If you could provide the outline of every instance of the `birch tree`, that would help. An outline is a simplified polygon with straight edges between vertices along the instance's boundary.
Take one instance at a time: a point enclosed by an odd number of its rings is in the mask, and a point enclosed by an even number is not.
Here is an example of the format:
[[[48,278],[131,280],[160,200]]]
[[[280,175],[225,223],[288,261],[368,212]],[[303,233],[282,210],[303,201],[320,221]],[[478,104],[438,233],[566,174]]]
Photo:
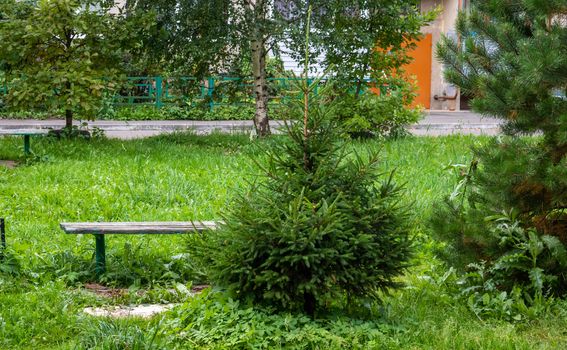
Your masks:
[[[279,42],[288,23],[282,20],[274,10],[274,0],[216,0],[212,1],[192,0],[136,0],[128,4],[131,11],[145,11],[152,9],[157,12],[158,24],[163,34],[161,42],[154,41],[148,43],[155,46],[153,61],[163,61],[170,72],[175,72],[203,78],[208,75],[225,74],[240,75],[244,66],[249,66],[253,81],[253,95],[255,106],[254,124],[258,135],[262,137],[270,134],[268,111],[268,100],[269,100],[266,69],[267,58]]]

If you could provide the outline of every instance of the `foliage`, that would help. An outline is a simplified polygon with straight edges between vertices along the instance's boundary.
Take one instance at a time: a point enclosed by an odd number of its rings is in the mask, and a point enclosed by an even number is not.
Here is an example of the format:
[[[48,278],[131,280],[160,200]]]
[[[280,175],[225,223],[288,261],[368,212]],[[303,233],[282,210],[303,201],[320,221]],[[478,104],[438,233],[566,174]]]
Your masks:
[[[287,22],[275,20],[273,8],[274,0],[238,1],[219,0],[206,2],[200,1],[174,1],[170,0],[152,1],[135,1],[128,9],[132,12],[144,12],[151,8],[157,12],[163,40],[150,40],[149,44],[157,49],[152,52],[162,62],[173,62],[173,72],[196,76],[200,78],[206,75],[228,74],[242,74],[247,65],[241,62],[248,61],[253,82],[254,98],[256,103],[254,120],[258,135],[263,136],[270,134],[268,119],[268,105],[267,56],[271,47],[282,40],[282,34]]]
[[[345,94],[338,97],[336,116],[341,123],[343,128],[352,136],[373,136],[396,137],[403,136],[407,134],[405,127],[418,121],[422,115],[420,109],[407,107],[409,100],[413,100],[414,93],[409,83],[403,83],[400,87],[378,94],[370,90],[364,94],[357,97],[351,94]]]
[[[216,348],[220,347],[238,349],[250,348],[261,349],[271,349],[275,348],[288,349],[322,348],[339,349],[349,349],[372,348],[385,343],[383,339],[386,333],[396,333],[395,326],[380,321],[353,319],[343,316],[314,321],[304,314],[278,313],[273,310],[254,307],[226,297],[223,293],[207,291],[175,309],[170,321],[164,325],[168,330],[170,341],[182,346],[186,344],[194,348]]]
[[[309,1],[294,1],[286,16],[295,18],[294,25],[290,26],[287,32],[291,40],[290,50],[295,59],[302,59],[306,44],[304,39],[306,8],[311,5],[313,12],[311,40],[313,44],[310,48],[316,52],[312,59],[319,60],[325,70],[330,69],[335,79],[350,87],[355,82],[357,86],[355,93],[356,98],[364,86],[364,79],[374,71],[389,77],[410,60],[406,52],[415,47],[415,41],[421,37],[421,28],[433,20],[437,14],[436,11],[421,13],[418,1],[412,0],[378,1],[356,0],[313,0]]]
[[[335,93],[339,101],[338,116],[348,132],[356,136],[385,135],[399,136],[404,134],[403,126],[417,121],[420,116],[419,107],[410,107],[416,95],[414,86],[404,70],[404,66],[411,62],[410,52],[416,47],[416,42],[422,38],[421,28],[436,17],[437,11],[422,13],[417,5],[416,1],[410,0],[389,1],[387,5],[379,1],[344,1],[312,1],[308,3],[314,7],[314,31],[311,36],[314,43],[311,47],[318,51],[323,57],[320,64],[332,75],[336,85]],[[298,48],[304,48],[305,44],[292,27],[290,34],[296,46],[292,50],[296,59],[299,53]],[[366,93],[369,89],[373,94]]]
[[[494,222],[491,226],[491,235],[498,243],[501,254],[495,260],[478,264],[469,264],[468,270],[463,279],[464,287],[463,292],[468,298],[468,302],[475,314],[490,315],[496,314],[509,319],[521,320],[525,316],[533,318],[548,304],[543,298],[553,292],[560,293],[564,291],[566,283],[565,267],[567,266],[567,252],[564,246],[556,237],[545,235],[540,236],[534,229],[525,230],[520,226],[519,222],[509,215],[502,215],[491,218]]]
[[[492,0],[476,1],[469,13],[460,13],[457,25],[460,42],[445,38],[436,51],[447,67],[446,78],[473,97],[473,109],[481,113],[498,117],[505,121],[504,132],[512,137],[497,138],[487,145],[475,149],[475,165],[463,180],[468,186],[458,195],[460,203],[455,203],[456,196],[449,200],[449,207],[440,211],[434,220],[438,231],[478,258],[488,260],[488,270],[493,274],[498,289],[511,293],[516,286],[521,287],[522,296],[531,295],[563,295],[566,290],[566,281],[560,268],[563,264],[562,252],[567,241],[567,102],[565,98],[567,41],[567,27],[561,22],[566,8],[563,1],[544,2],[529,0],[504,2]],[[508,232],[489,219],[504,212],[513,217],[514,234]],[[530,139],[519,138],[520,134],[532,134],[540,132],[542,137]],[[449,213],[446,217],[450,224],[443,228],[439,226],[442,216]]]
[[[556,242],[560,246],[552,249],[557,252],[567,243],[564,222],[559,214],[545,214],[554,203],[548,198],[542,197],[535,187],[523,193],[518,190],[525,186],[531,186],[539,182],[548,184],[555,191],[561,191],[566,174],[561,164],[555,165],[548,159],[538,157],[540,140],[531,140],[513,139],[504,141],[496,139],[481,147],[476,148],[476,158],[466,171],[460,170],[461,180],[451,195],[445,199],[445,206],[440,207],[433,216],[432,221],[433,226],[438,235],[451,242],[447,256],[455,263],[465,264],[473,259],[484,259],[496,264],[505,257],[518,250],[521,241],[536,243],[542,240],[544,245]],[[561,255],[551,254],[542,266],[542,273],[554,276],[555,281],[544,289],[546,293],[564,294],[567,283],[560,268],[563,264]],[[505,268],[500,273],[499,287],[509,291],[517,284],[525,286],[525,278],[519,279],[518,275],[513,269]],[[513,216],[515,234],[505,234],[504,227],[492,219],[499,218],[502,212]],[[542,174],[537,171],[545,164],[549,172]],[[524,255],[535,258],[534,253],[524,249]],[[517,169],[524,169],[526,173],[519,173]],[[504,283],[506,273],[508,277],[508,283]],[[534,203],[539,203],[539,207],[534,208]],[[476,168],[483,166],[481,172]],[[516,238],[505,238],[511,235]]]
[[[461,288],[461,296],[464,300],[471,311],[478,317],[482,319],[499,319],[516,322],[535,319],[548,312],[551,304],[551,300],[545,300],[540,296],[535,299],[525,293],[521,286],[515,286],[510,290],[502,290],[499,286],[499,282],[492,267],[488,267],[483,263],[473,263],[468,266],[468,271],[462,278],[460,282]],[[526,295],[531,302],[526,303]]]
[[[161,35],[158,40],[150,39],[149,46],[155,47],[153,60],[165,64],[172,63],[171,71],[202,77],[207,74],[251,74],[256,104],[255,124],[259,135],[263,136],[270,133],[268,121],[268,84],[265,78],[269,75],[267,58],[269,51],[279,58],[288,51],[299,61],[303,56],[306,46],[305,37],[308,8],[313,7],[313,35],[315,46],[309,47],[323,57],[323,67],[345,86],[356,82],[357,97],[363,86],[363,81],[372,69],[390,76],[408,61],[406,50],[414,47],[413,41],[420,37],[420,28],[435,18],[435,13],[421,14],[417,0],[376,1],[356,0],[318,1],[292,0],[286,2],[270,0],[244,1],[217,0],[208,2],[165,0],[155,1],[143,0],[132,2],[131,11],[145,11],[151,8],[157,12]],[[380,64],[371,64],[372,56],[381,56]],[[251,62],[248,67],[241,62]],[[378,46],[382,51],[372,50]],[[328,67],[335,67],[331,73]]]
[[[230,1],[223,0],[205,1],[151,0],[127,1],[127,13],[131,16],[135,14],[153,11],[157,14],[155,34],[144,38],[144,45],[145,51],[142,56],[133,58],[135,64],[131,67],[130,74],[150,75],[156,72],[160,74],[167,73],[201,78],[211,74],[216,74],[224,71],[226,64],[233,62],[229,59],[234,53],[229,42],[229,11]]]
[[[326,97],[325,90],[315,96],[311,93],[320,81],[314,81],[309,86],[305,79],[298,88],[303,92],[303,101],[294,101],[292,107],[298,121],[287,126],[288,139],[273,143],[265,155],[265,163],[257,163],[263,172],[263,177],[237,198],[225,218],[226,223],[220,230],[206,234],[195,240],[193,254],[197,254],[211,266],[211,276],[214,281],[232,291],[237,297],[286,309],[299,309],[311,315],[319,308],[325,309],[332,300],[344,299],[346,303],[356,303],[365,298],[376,297],[378,292],[398,285],[393,279],[405,269],[411,251],[410,245],[407,214],[399,203],[402,194],[401,188],[393,183],[393,174],[388,174],[379,186],[375,182],[378,175],[379,153],[368,152],[367,158],[357,153],[349,153],[340,141],[340,130],[330,117],[332,110],[332,104],[322,102]]]
[[[3,48],[0,52],[0,60],[3,64],[7,76],[8,92],[5,103],[16,109],[40,109],[65,113],[67,127],[70,128],[74,112],[84,118],[93,118],[100,106],[103,92],[117,88],[108,82],[117,79],[120,74],[120,64],[125,52],[137,45],[137,39],[142,31],[152,26],[151,14],[140,17],[126,17],[110,14],[109,9],[114,5],[114,1],[68,0],[44,0],[37,2],[20,2],[9,0],[2,3],[0,10],[7,18],[0,23],[0,39],[3,43]]]
[[[181,107],[177,106],[167,106],[159,109],[152,106],[141,106],[114,108],[107,110],[104,114],[100,116],[100,119],[118,120],[250,120],[254,113],[253,106],[245,106],[222,105],[214,107],[211,111],[208,107],[192,106]]]

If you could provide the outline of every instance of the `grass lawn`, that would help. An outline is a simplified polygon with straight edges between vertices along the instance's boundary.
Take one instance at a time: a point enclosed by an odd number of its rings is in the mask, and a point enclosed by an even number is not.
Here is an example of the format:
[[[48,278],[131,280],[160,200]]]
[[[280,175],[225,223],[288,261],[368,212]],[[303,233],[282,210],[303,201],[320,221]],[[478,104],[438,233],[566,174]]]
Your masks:
[[[53,141],[37,138],[32,145],[36,155],[12,169],[0,166],[0,214],[7,222],[8,257],[0,266],[0,349],[52,349],[97,348],[107,349],[182,348],[296,348],[491,349],[558,349],[567,347],[567,303],[555,302],[545,316],[517,323],[479,319],[453,291],[456,277],[433,256],[438,243],[430,238],[425,223],[432,208],[441,196],[450,192],[456,179],[444,169],[448,164],[470,162],[470,146],[486,139],[460,136],[433,138],[412,138],[387,142],[369,141],[357,143],[356,148],[382,148],[384,172],[396,170],[396,181],[406,183],[407,203],[413,206],[414,231],[418,248],[415,265],[403,278],[405,287],[384,297],[383,304],[374,306],[379,317],[335,315],[315,322],[293,315],[273,315],[267,310],[254,310],[213,293],[189,299],[184,291],[190,283],[207,283],[203,269],[185,254],[186,238],[166,236],[107,237],[107,272],[103,278],[106,284],[129,289],[120,296],[108,299],[85,291],[83,284],[94,279],[93,259],[94,241],[90,236],[65,235],[59,227],[61,221],[162,221],[219,219],[236,191],[254,178],[255,170],[248,157],[259,153],[246,136],[240,136],[175,134],[140,140]],[[145,302],[169,302],[186,303],[181,308],[150,320],[113,320],[92,318],[81,313],[82,307],[89,306]],[[20,159],[21,138],[0,138],[0,159]]]

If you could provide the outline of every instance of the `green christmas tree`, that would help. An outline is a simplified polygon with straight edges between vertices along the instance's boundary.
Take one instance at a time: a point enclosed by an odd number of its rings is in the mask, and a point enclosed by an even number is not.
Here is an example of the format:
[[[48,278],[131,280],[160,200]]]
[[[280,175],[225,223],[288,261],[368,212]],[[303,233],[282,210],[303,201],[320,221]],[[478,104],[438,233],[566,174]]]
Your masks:
[[[327,91],[332,88],[330,81],[315,95],[312,91],[323,82],[316,80],[308,85],[305,75],[297,87],[303,97],[291,105],[295,120],[287,124],[287,137],[274,141],[257,163],[263,172],[247,191],[238,197],[225,217],[226,224],[218,230],[199,237],[193,242],[193,254],[198,254],[207,262],[213,282],[228,289],[240,298],[283,309],[300,310],[312,315],[316,310],[377,296],[377,292],[397,285],[395,278],[407,267],[411,251],[407,212],[400,204],[401,188],[393,183],[391,174],[378,174],[379,157],[377,153],[361,155],[351,151],[341,134],[339,126],[332,119],[333,105]]]

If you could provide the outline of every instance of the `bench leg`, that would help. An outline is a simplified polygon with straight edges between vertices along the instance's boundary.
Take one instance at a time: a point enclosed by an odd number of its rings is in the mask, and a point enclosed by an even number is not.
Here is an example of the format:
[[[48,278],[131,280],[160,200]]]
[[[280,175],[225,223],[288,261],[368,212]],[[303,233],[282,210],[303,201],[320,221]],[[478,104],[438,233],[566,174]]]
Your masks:
[[[24,135],[24,153],[26,156],[31,154],[30,145],[30,135]]]
[[[3,261],[6,248],[5,228],[5,223],[4,218],[0,218],[0,261]]]
[[[95,255],[95,272],[97,277],[100,277],[105,271],[105,238],[104,234],[96,234],[95,237],[96,248]]]

